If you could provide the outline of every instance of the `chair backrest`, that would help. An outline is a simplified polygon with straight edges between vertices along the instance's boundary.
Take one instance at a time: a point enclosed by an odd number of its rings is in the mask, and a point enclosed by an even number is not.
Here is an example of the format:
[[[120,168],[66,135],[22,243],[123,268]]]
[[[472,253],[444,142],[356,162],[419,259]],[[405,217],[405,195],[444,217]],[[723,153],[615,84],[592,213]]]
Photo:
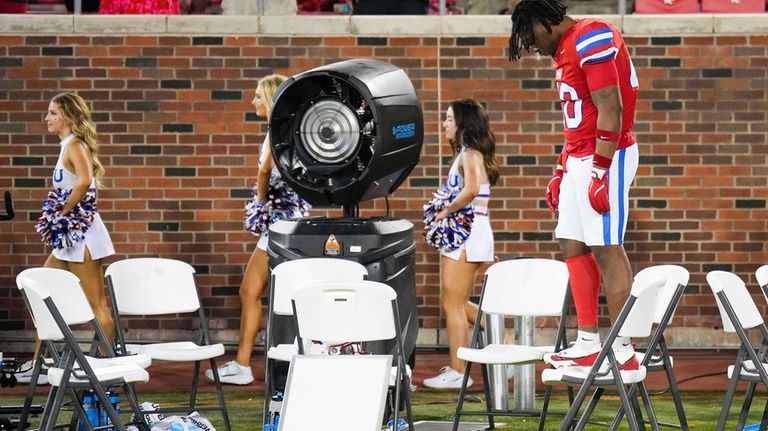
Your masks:
[[[563,303],[568,287],[568,271],[565,262],[547,259],[518,259],[495,263],[488,268],[485,275],[483,299],[480,308],[484,313],[525,316],[558,316],[562,314]]]
[[[329,280],[342,281],[354,281],[363,280],[367,275],[367,270],[362,264],[349,260],[334,258],[306,258],[286,261],[277,265],[272,271],[273,292],[272,305],[274,314],[290,316],[293,312],[291,304],[291,299],[294,291],[304,282]]]
[[[33,268],[24,271],[17,276],[17,287],[24,292],[32,315],[38,338],[42,340],[62,340],[64,336],[52,313],[44,301],[50,297],[66,325],[74,325],[89,322],[95,319],[93,312],[76,276],[65,270],[50,268]]]
[[[313,281],[305,282],[293,292],[292,300],[296,311],[295,319],[298,323],[298,332],[300,337],[306,340],[318,340],[331,344],[391,339],[396,337],[396,322],[394,312],[394,303],[397,293],[388,285],[378,282],[366,280],[357,281]]]
[[[631,296],[635,297],[635,301],[630,311],[618,332],[618,336],[631,337],[647,337],[651,334],[651,330],[654,322],[654,311],[656,307],[658,296],[663,287],[666,283],[666,279],[661,277],[650,278],[646,277],[642,277],[634,281],[630,292]]]
[[[194,268],[185,262],[171,259],[159,258],[133,258],[115,262],[108,266],[105,274],[118,308],[118,313],[122,315],[153,315],[194,312],[200,308],[200,303],[194,279]]]
[[[654,313],[654,323],[658,324],[662,322],[668,308],[669,308],[677,290],[686,286],[689,280],[689,272],[681,266],[675,265],[658,265],[646,268],[642,270],[635,275],[634,280],[652,280],[660,277],[665,279],[665,284],[659,293]],[[676,303],[668,320],[672,319],[677,304]]]
[[[756,278],[760,287],[767,302],[768,300],[768,265],[763,265],[756,270]]]
[[[721,317],[724,331],[731,333],[736,332],[734,324],[725,309],[720,299],[718,294],[722,293],[726,298],[739,322],[740,326],[745,329],[750,329],[758,326],[764,323],[763,319],[750,294],[747,289],[745,284],[741,278],[735,274],[724,271],[712,271],[707,274],[706,278],[714,294]]]

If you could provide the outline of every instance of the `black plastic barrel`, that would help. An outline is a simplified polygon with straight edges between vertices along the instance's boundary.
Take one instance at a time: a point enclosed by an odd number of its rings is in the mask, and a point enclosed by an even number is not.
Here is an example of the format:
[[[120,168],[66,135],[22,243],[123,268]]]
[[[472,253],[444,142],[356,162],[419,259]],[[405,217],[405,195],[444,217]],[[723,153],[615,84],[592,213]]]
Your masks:
[[[352,260],[365,266],[368,272],[367,279],[387,284],[396,291],[405,357],[413,367],[418,326],[415,285],[415,248],[412,223],[406,220],[387,218],[329,218],[317,217],[313,218],[283,221],[270,226],[268,251],[270,269],[285,261],[305,258],[324,257]],[[293,342],[295,334],[291,317],[271,316],[271,346]],[[396,340],[367,343],[368,350],[375,354],[395,353]],[[332,235],[338,245],[338,256],[333,248],[329,251],[332,255],[326,254],[326,243]],[[275,383],[280,386],[281,376],[275,375]],[[283,374],[278,370],[275,374]]]

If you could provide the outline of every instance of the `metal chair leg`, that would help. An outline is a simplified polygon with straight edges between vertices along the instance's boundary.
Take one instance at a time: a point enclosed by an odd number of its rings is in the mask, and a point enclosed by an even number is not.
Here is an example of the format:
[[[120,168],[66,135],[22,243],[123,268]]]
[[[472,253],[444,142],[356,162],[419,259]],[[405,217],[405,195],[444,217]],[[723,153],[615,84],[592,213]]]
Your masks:
[[[721,412],[716,429],[718,431],[724,431],[725,426],[733,399],[737,383],[738,383],[738,373],[740,373],[741,366],[737,365],[734,370],[734,374],[730,380],[728,388],[726,392]]]
[[[124,383],[123,386],[123,391],[126,398],[129,404],[134,416],[138,419],[137,426],[140,431],[150,431],[150,427],[146,422],[144,415],[139,406],[138,399],[132,383]]]
[[[457,403],[457,405],[452,426],[452,431],[457,431],[460,420],[462,410],[467,390],[467,386],[471,368],[471,362],[467,362],[465,368],[464,376],[462,382],[462,387],[461,387]]]
[[[264,386],[263,407],[263,414],[262,423],[266,424],[268,420],[268,416],[269,402],[271,398],[271,394],[273,393],[273,383],[271,375],[273,371],[272,366],[272,360],[268,358],[265,351],[265,382]]]
[[[640,382],[637,386],[645,408],[652,431],[659,431],[659,426],[658,419],[653,408],[649,393],[648,392],[644,382]]]
[[[689,427],[682,402],[680,389],[677,383],[675,374],[671,364],[671,362],[668,366],[665,360],[665,370],[671,393],[675,407],[681,431],[689,431]]]
[[[590,400],[587,406],[581,416],[576,426],[576,430],[579,431],[583,430],[597,405],[604,391],[604,388],[600,387],[597,387]]]
[[[756,387],[756,382],[750,382],[746,391],[742,405],[742,406],[737,424],[736,431],[742,431],[746,423],[750,409]]]
[[[619,384],[617,388],[619,395],[628,423],[630,430],[635,431],[640,431],[640,427],[638,425],[639,421],[637,416],[636,416],[634,407],[628,398],[624,385]]]
[[[219,375],[217,365],[215,359],[211,358],[210,363],[212,371],[214,378],[214,382],[224,424],[227,431],[231,431],[231,426],[227,408]]]
[[[196,407],[197,396],[199,383],[200,361],[195,361],[193,379],[191,391],[190,395],[189,408],[190,409],[188,413],[191,413]]]
[[[490,381],[488,375],[488,369],[489,365],[484,364],[481,368],[485,391],[486,404],[486,408],[489,414],[488,417],[489,430],[495,429],[495,420],[492,414],[491,396],[490,389]],[[467,365],[471,364],[467,361]]]
[[[762,419],[759,427],[759,431],[765,431],[768,427],[768,400],[764,409],[764,410]]]
[[[543,431],[545,426],[546,418],[548,411],[549,404],[551,397],[552,389],[552,385],[546,385],[542,408],[540,413],[540,417],[539,422],[538,431]]]
[[[590,375],[583,383],[575,397],[559,428],[559,431],[566,431],[572,427],[575,419],[594,380],[594,377]]]

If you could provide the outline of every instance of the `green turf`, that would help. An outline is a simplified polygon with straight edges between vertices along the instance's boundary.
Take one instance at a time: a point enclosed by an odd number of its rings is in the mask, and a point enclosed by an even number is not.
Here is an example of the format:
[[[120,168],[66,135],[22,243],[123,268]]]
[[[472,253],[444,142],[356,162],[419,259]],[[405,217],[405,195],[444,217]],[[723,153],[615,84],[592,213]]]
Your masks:
[[[723,398],[723,392],[696,392],[688,391],[683,394],[683,400],[691,430],[712,430],[716,424]],[[260,392],[228,393],[227,399],[233,431],[256,431],[261,429],[262,396]],[[420,390],[413,394],[413,408],[414,420],[452,420],[457,398],[456,392]],[[676,416],[673,403],[668,395],[657,395],[652,397],[655,410],[660,420],[676,422]],[[538,419],[526,418],[509,418],[503,417],[496,420],[505,424],[496,429],[505,430],[527,431],[537,429]],[[605,395],[599,404],[594,419],[600,421],[610,421],[619,404],[618,397],[611,395]],[[186,393],[163,393],[141,395],[141,401],[150,401],[165,405],[186,401]],[[753,411],[747,423],[758,422],[764,406],[764,398],[758,394],[753,404]],[[550,408],[550,412],[563,412],[567,404],[567,397],[563,394],[557,394]],[[484,405],[480,393],[472,393],[468,398],[467,408],[483,409]],[[734,401],[727,429],[735,429],[736,421],[741,398]],[[19,404],[22,400],[22,396],[10,396],[0,395],[0,405],[6,406]],[[206,393],[201,395],[200,404],[204,406],[216,405],[214,395]],[[221,416],[212,412],[207,416],[218,430],[223,430]],[[562,417],[552,416],[547,422],[546,430],[556,430]],[[59,423],[67,423],[68,411],[62,411]],[[482,417],[465,417],[465,421],[483,421]],[[606,429],[603,427],[591,426],[587,429]],[[536,407],[540,408],[541,400],[537,398]],[[344,414],[341,410],[336,417],[343,418]],[[37,402],[44,402],[44,397],[38,397]],[[620,429],[624,430],[628,429],[625,422]],[[126,404],[123,400],[122,406],[125,411]],[[124,414],[125,420],[129,416]]]

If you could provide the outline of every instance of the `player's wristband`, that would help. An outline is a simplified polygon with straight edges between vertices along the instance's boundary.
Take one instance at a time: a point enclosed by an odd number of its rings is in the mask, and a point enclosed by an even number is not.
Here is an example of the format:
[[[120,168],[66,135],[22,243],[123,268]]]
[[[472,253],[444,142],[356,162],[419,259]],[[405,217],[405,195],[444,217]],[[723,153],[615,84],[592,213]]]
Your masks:
[[[621,134],[618,132],[609,131],[598,129],[596,131],[596,138],[600,140],[611,142],[617,142],[620,140]]]
[[[612,159],[598,154],[594,154],[593,159],[593,165],[602,169],[606,170],[610,169],[611,163],[612,163]]]

